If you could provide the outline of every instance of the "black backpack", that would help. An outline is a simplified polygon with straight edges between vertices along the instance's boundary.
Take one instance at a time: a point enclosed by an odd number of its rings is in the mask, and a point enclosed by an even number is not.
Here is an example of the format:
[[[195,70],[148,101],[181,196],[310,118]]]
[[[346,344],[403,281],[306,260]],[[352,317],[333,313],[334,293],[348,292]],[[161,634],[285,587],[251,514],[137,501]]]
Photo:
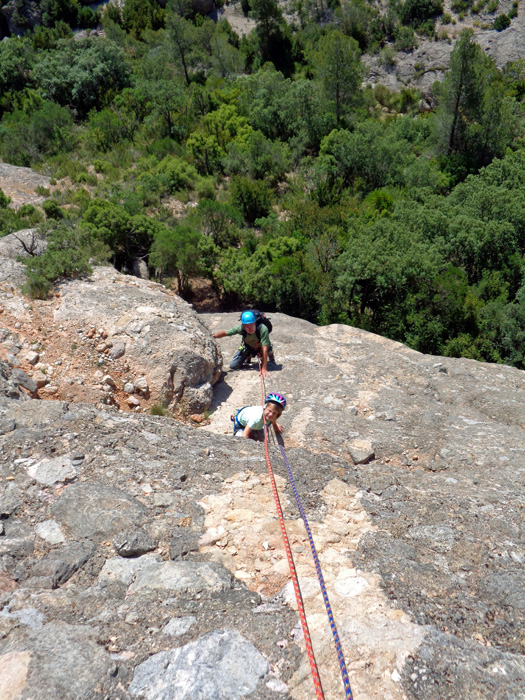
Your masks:
[[[255,309],[249,310],[254,314],[255,318],[256,326],[256,334],[259,341],[260,339],[260,327],[262,323],[267,327],[269,334],[272,330],[272,324],[270,319],[265,316],[265,314]],[[242,336],[244,340],[247,334],[243,327],[242,332]]]

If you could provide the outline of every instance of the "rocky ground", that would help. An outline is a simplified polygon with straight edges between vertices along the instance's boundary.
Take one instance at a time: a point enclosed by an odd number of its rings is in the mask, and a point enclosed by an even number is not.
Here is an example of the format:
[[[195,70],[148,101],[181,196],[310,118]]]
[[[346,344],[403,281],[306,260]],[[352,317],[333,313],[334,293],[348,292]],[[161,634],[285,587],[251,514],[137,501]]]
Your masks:
[[[261,387],[256,365],[217,377],[239,344],[237,337],[213,341],[210,332],[236,324],[238,314],[198,314],[158,285],[98,267],[91,278],[59,286],[49,302],[30,302],[17,292],[21,264],[5,256],[0,261],[0,687],[5,700],[139,700],[312,698],[314,692],[261,443],[232,438],[230,416],[239,407],[260,402]],[[290,404],[282,418],[284,444],[313,534],[356,699],[525,698],[524,575],[523,511],[525,391],[524,373],[508,367],[422,355],[392,341],[345,326],[320,327],[276,313],[272,335],[278,364],[272,367],[263,390],[284,392]],[[335,650],[306,535],[274,437],[270,450],[326,699],[344,697]],[[172,381],[171,409],[199,394],[201,425],[143,412],[161,397],[166,370]],[[147,380],[150,396],[131,386],[140,376]],[[118,343],[125,343],[124,355],[111,358]]]
[[[115,406],[125,411],[142,411],[157,405],[188,416],[193,415],[201,421],[212,397],[212,385],[220,375],[222,361],[215,344],[188,304],[160,285],[117,273],[112,267],[97,267],[90,279],[67,281],[58,286],[50,299],[44,301],[23,299],[17,291],[24,280],[22,265],[15,260],[23,249],[19,240],[31,241],[32,231],[22,231],[0,239],[1,270],[0,283],[0,357],[29,376],[39,397]]]

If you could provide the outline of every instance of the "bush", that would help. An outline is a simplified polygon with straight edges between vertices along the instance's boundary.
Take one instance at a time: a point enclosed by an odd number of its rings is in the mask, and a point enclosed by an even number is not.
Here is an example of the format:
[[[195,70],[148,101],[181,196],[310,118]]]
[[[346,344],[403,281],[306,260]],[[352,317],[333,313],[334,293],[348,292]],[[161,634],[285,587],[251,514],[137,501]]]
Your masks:
[[[0,189],[0,209],[8,208],[7,207],[10,202],[11,202],[11,198],[7,197],[1,188]]]
[[[4,160],[15,165],[27,166],[40,161],[45,157],[55,155],[61,152],[68,151],[74,146],[73,121],[67,110],[52,102],[39,99],[35,104],[24,105],[23,110],[17,110],[10,114],[5,115],[0,125],[0,152]]]
[[[395,46],[398,51],[411,51],[417,46],[417,42],[413,28],[409,26],[404,26],[400,25],[396,28],[395,35]]]
[[[24,225],[32,227],[39,223],[43,221],[42,213],[31,204],[22,204],[16,212],[17,218],[24,220]]]
[[[123,50],[114,43],[99,37],[77,41],[63,42],[58,50],[46,53],[34,69],[34,77],[45,96],[54,102],[72,108],[82,119],[92,108],[99,109],[108,101],[108,97],[127,86],[130,81],[130,69],[126,61]]]
[[[63,213],[61,209],[55,200],[47,200],[43,202],[42,207],[47,219],[52,219],[59,220],[63,218]]]
[[[90,272],[92,262],[100,262],[108,258],[109,252],[100,242],[91,238],[83,229],[76,229],[64,223],[60,222],[50,229],[45,223],[41,231],[47,239],[47,248],[41,256],[29,257],[25,260],[25,266],[26,282],[21,290],[33,298],[46,298],[52,286],[53,282],[61,278],[72,278],[81,276]]]
[[[272,200],[272,195],[271,191],[264,181],[255,181],[245,177],[233,178],[231,193],[232,203],[242,212],[244,217],[248,224],[253,225],[256,219],[266,217],[270,211]]]
[[[400,16],[403,24],[417,27],[429,19],[443,13],[443,6],[441,0],[405,0],[400,9]]]
[[[493,24],[493,27],[496,31],[500,32],[504,30],[510,26],[511,22],[510,18],[505,14],[501,14],[496,17]]]

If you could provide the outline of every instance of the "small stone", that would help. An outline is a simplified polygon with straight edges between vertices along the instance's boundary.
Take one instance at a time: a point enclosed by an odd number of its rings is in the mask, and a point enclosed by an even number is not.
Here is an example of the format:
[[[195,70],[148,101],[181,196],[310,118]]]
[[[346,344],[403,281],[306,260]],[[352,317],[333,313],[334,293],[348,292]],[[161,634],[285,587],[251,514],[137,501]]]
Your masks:
[[[171,493],[163,492],[159,493],[155,493],[153,498],[153,502],[154,506],[159,507],[168,507],[174,504],[175,498]]]
[[[63,456],[50,459],[44,459],[37,463],[32,465],[28,469],[28,474],[39,483],[50,486],[58,482],[66,482],[76,477],[77,473],[71,462],[70,456]]]
[[[145,377],[138,377],[134,382],[134,386],[137,391],[141,393],[146,394],[148,393],[149,389],[148,383]]]
[[[36,371],[35,373],[34,371],[32,378],[35,383],[36,383],[37,387],[37,388],[41,388],[45,386],[46,382],[48,382],[48,380],[45,374],[44,374],[40,371]]]
[[[201,423],[205,420],[205,415],[203,414],[192,414],[191,416],[190,414],[190,419],[195,422],[200,424]]]
[[[40,357],[38,353],[34,351],[29,351],[25,357],[25,360],[28,364],[35,365],[38,363]]]
[[[133,531],[123,531],[116,536],[113,541],[113,545],[117,553],[122,557],[127,558],[140,556],[155,549],[158,543],[143,530],[135,530]]]
[[[109,375],[105,375],[102,380],[102,383],[113,388],[116,388],[116,384],[114,379]]]
[[[129,394],[133,394],[135,390],[133,383],[129,382],[128,382],[124,385],[123,389],[125,393]]]
[[[135,407],[140,405],[140,402],[138,398],[133,395],[130,395],[126,400],[127,404],[131,407]]]
[[[35,531],[37,535],[46,541],[51,544],[57,544],[66,541],[59,524],[53,520],[47,520],[35,525]]]
[[[114,360],[118,359],[124,355],[125,353],[126,346],[124,342],[116,342],[112,347],[110,353],[110,357]]]
[[[199,547],[198,534],[191,530],[181,527],[176,530],[170,544],[169,556],[171,560],[180,560],[190,553],[198,551]]]
[[[365,464],[375,458],[375,452],[370,442],[366,440],[356,440],[347,443],[347,449],[355,465],[356,464]]]

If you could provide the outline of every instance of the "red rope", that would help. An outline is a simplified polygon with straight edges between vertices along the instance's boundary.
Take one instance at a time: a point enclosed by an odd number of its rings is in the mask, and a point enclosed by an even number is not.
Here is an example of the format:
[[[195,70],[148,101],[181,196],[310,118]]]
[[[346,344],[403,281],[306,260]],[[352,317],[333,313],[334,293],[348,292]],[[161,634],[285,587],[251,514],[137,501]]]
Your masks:
[[[294,562],[286,529],[281,505],[269,456],[268,435],[268,430],[266,424],[264,424],[264,433],[265,453],[267,465],[277,510],[277,513],[280,525],[292,581],[296,599],[308,657],[317,698],[320,700],[324,700],[324,695],[318,670],[314,654],[302,597]],[[263,381],[260,361],[259,368],[261,380],[261,393],[262,403],[264,407],[264,392]]]

